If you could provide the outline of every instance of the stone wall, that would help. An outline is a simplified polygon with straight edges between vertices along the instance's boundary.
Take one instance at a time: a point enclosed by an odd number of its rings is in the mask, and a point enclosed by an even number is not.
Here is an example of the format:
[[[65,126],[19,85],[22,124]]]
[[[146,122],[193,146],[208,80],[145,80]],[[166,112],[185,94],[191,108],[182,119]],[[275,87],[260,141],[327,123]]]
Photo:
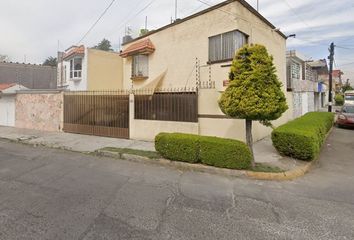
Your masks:
[[[16,113],[15,126],[18,128],[23,128],[40,130],[47,131],[62,131],[63,113],[63,94],[60,92],[48,92],[44,93],[38,92],[29,92],[27,93],[18,93],[16,97]]]

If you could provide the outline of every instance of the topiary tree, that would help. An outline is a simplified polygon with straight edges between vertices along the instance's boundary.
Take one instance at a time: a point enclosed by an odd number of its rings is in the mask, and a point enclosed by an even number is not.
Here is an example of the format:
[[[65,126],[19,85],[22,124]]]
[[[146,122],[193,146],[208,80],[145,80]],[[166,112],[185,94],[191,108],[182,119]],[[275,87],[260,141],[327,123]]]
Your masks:
[[[267,50],[263,45],[246,45],[237,52],[232,63],[229,75],[230,84],[219,100],[219,105],[223,113],[233,118],[246,119],[246,140],[252,154],[252,165],[255,166],[253,151],[252,121],[258,121],[267,126],[272,126],[270,121],[278,119],[288,108],[285,96],[281,89],[282,85],[276,74],[276,69],[273,63],[273,57],[268,54]]]

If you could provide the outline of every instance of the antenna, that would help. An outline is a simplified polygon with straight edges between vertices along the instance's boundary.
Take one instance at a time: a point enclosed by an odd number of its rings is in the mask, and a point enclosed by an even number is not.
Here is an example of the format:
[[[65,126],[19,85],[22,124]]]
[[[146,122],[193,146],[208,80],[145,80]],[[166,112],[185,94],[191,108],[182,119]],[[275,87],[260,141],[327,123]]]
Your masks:
[[[146,15],[145,22],[145,30],[147,30],[147,26],[148,18]]]
[[[257,0],[257,10],[259,13],[259,0]]]
[[[178,4],[178,0],[175,0],[175,22],[177,19],[177,14]]]

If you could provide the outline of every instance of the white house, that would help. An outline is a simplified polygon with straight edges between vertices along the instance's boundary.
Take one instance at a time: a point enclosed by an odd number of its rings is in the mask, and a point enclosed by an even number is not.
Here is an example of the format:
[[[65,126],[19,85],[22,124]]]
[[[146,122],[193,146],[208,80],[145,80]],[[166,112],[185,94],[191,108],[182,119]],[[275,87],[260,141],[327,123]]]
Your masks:
[[[18,84],[13,83],[9,83],[7,84],[0,84],[0,125],[3,126],[15,126],[15,110],[16,90],[21,90],[28,89],[23,86]]]

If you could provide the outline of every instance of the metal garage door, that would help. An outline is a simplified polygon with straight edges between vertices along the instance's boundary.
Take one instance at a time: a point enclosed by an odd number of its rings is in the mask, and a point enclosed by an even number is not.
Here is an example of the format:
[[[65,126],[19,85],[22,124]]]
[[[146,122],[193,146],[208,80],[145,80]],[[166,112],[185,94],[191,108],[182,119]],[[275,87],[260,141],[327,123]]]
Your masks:
[[[1,95],[0,98],[0,125],[5,126],[15,126],[15,95]]]

